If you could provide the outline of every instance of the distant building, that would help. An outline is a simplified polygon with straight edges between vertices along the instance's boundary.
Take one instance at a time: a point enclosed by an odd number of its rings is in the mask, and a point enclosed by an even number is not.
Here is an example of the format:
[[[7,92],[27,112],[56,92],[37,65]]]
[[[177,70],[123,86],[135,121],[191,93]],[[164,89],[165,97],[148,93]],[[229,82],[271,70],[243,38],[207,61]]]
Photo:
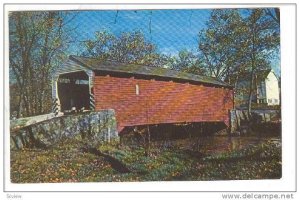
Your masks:
[[[267,105],[279,105],[280,103],[280,96],[279,85],[279,81],[275,74],[273,70],[268,70],[258,75],[259,79],[258,78],[257,89],[257,103],[267,103]]]
[[[275,105],[279,105],[280,103],[280,94],[279,81],[277,77],[272,69],[267,69],[269,70],[262,70],[256,73],[255,77],[254,78],[254,83],[253,87],[254,89],[253,93],[252,100],[253,103],[262,104],[270,106]],[[235,98],[236,105],[239,106],[247,105],[249,95],[250,77],[250,73],[248,73],[241,75],[241,76],[238,80],[236,89]]]

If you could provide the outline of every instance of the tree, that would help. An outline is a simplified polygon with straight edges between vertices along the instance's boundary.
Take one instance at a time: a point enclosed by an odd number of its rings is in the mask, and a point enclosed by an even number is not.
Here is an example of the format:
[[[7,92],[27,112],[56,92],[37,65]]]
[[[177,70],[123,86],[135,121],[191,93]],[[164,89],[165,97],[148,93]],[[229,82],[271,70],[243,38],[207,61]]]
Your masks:
[[[175,70],[180,71],[196,74],[200,75],[204,75],[205,73],[205,69],[202,65],[197,55],[192,52],[185,49],[180,51],[179,50],[178,56],[171,57],[169,60],[169,62],[170,68]]]
[[[167,61],[166,56],[161,55],[158,53],[155,45],[149,42],[147,42],[142,32],[138,31],[130,32],[125,32],[118,36],[112,34],[105,31],[95,32],[95,38],[84,42],[84,46],[85,50],[82,54],[83,55],[105,60],[108,59],[124,63],[131,63],[147,65],[152,66],[163,66]]]
[[[202,63],[204,63],[209,75],[226,81],[237,89],[237,84],[240,80],[249,81],[248,98],[247,104],[249,113],[251,113],[251,106],[254,89],[254,78],[259,71],[269,67],[271,58],[278,49],[279,43],[279,25],[262,9],[251,9],[243,10],[243,15],[240,14],[240,11],[233,9],[213,10],[207,25],[207,29],[203,30],[199,33],[199,49]],[[246,75],[250,73],[250,77]]]
[[[242,39],[243,41],[245,36],[244,33],[245,28],[242,22],[242,18],[238,10],[234,9],[218,9],[212,11],[211,16],[207,24],[207,28],[200,31],[199,35],[199,39],[198,46],[200,54],[200,62],[203,63],[209,75],[221,80],[228,80],[230,76],[238,71],[244,69],[242,64],[244,59],[243,55],[242,46],[240,46]]]
[[[106,59],[108,58],[110,53],[110,49],[112,49],[113,43],[114,40],[116,39],[115,36],[110,33],[106,31],[102,31],[100,32],[96,32],[95,35],[95,39],[93,40],[91,39],[84,41],[84,47],[85,51],[81,54],[85,56],[95,57],[99,59]]]
[[[254,80],[256,73],[258,73],[260,69],[264,68],[269,62],[270,57],[272,56],[274,51],[278,48],[280,40],[279,35],[279,30],[277,25],[273,20],[266,16],[263,9],[249,9],[249,15],[245,19],[245,24],[247,28],[245,29],[245,33],[248,37],[243,42],[245,57],[249,62],[249,70],[251,75],[250,80],[249,90],[248,105],[248,111],[251,115],[251,108],[254,86]]]
[[[16,85],[15,90],[10,92],[18,95],[17,116],[30,116],[49,112],[51,107],[51,90],[50,81],[51,72],[60,61],[63,56],[69,40],[65,27],[67,22],[71,19],[66,13],[58,12],[12,12],[9,16],[9,37],[10,41],[9,50],[9,65],[11,73],[10,83]]]
[[[279,8],[265,8],[264,10],[265,14],[271,17],[278,25],[279,27],[280,25],[280,12]]]

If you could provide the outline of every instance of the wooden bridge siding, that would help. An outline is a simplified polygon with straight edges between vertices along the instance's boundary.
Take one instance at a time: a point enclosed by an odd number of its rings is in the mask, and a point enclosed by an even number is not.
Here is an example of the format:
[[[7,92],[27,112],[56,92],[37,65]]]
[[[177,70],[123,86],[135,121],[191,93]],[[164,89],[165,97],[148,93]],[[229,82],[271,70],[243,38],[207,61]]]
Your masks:
[[[96,110],[111,108],[115,110],[119,130],[126,126],[165,123],[195,122],[214,121],[222,121],[229,126],[229,110],[233,108],[233,91],[227,88],[211,87],[200,85],[195,85],[188,83],[180,83],[171,81],[149,80],[129,78],[125,78],[108,76],[96,76],[94,80],[94,90]],[[136,84],[139,88],[139,95],[136,94]]]

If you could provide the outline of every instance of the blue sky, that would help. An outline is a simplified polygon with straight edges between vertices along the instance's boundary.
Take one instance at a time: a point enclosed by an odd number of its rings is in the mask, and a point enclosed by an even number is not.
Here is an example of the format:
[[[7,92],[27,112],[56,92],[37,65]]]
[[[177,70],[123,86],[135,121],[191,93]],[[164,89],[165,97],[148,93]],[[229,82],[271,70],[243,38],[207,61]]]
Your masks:
[[[211,10],[204,9],[186,10],[180,9],[182,10],[122,10],[118,11],[114,10],[107,11],[103,10],[101,11],[97,10],[91,11],[79,11],[73,25],[77,25],[78,27],[76,35],[77,39],[81,41],[93,38],[96,31],[101,31],[105,30],[114,34],[118,35],[123,32],[128,32],[138,30],[143,32],[147,40],[156,45],[159,52],[169,55],[177,55],[179,51],[185,49],[190,50],[196,53],[198,44],[198,34],[200,30],[206,28],[206,23],[210,16]],[[279,74],[280,70],[279,58],[272,60],[271,64],[276,73]],[[150,22],[151,20],[151,33],[149,28]]]
[[[176,55],[181,49],[189,49],[197,52],[197,35],[201,29],[205,28],[205,23],[209,18],[210,14],[210,10],[144,10],[134,11],[130,10],[128,11],[119,11],[116,19],[116,11],[86,11],[80,12],[76,18],[76,22],[79,26],[78,36],[79,36],[81,40],[93,38],[95,32],[101,30],[106,30],[115,34],[118,35],[122,32],[127,32],[137,30],[139,30],[143,32],[147,40],[155,44],[158,48],[159,52],[172,55]],[[151,34],[149,28],[150,20],[151,22]]]

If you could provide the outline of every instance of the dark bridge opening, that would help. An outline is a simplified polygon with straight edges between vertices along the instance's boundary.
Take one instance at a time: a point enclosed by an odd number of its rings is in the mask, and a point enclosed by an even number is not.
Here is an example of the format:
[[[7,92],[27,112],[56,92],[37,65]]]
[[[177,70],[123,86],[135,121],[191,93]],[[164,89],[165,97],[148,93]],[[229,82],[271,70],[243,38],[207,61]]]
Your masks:
[[[194,122],[194,123],[162,124],[157,124],[146,126],[148,125],[141,125],[133,127],[125,127],[119,134],[123,142],[129,145],[134,144],[142,144],[145,140],[146,136],[149,130],[151,140],[152,142],[170,140],[168,141],[177,140],[191,138],[196,138],[210,136],[227,134],[227,127],[224,122]]]
[[[80,72],[76,72],[64,74],[60,75],[58,81],[58,96],[60,100],[61,106],[61,111],[72,110],[70,109],[74,108],[77,110],[82,109],[89,110],[90,108],[89,97],[89,79],[88,75],[84,72],[82,71]]]

